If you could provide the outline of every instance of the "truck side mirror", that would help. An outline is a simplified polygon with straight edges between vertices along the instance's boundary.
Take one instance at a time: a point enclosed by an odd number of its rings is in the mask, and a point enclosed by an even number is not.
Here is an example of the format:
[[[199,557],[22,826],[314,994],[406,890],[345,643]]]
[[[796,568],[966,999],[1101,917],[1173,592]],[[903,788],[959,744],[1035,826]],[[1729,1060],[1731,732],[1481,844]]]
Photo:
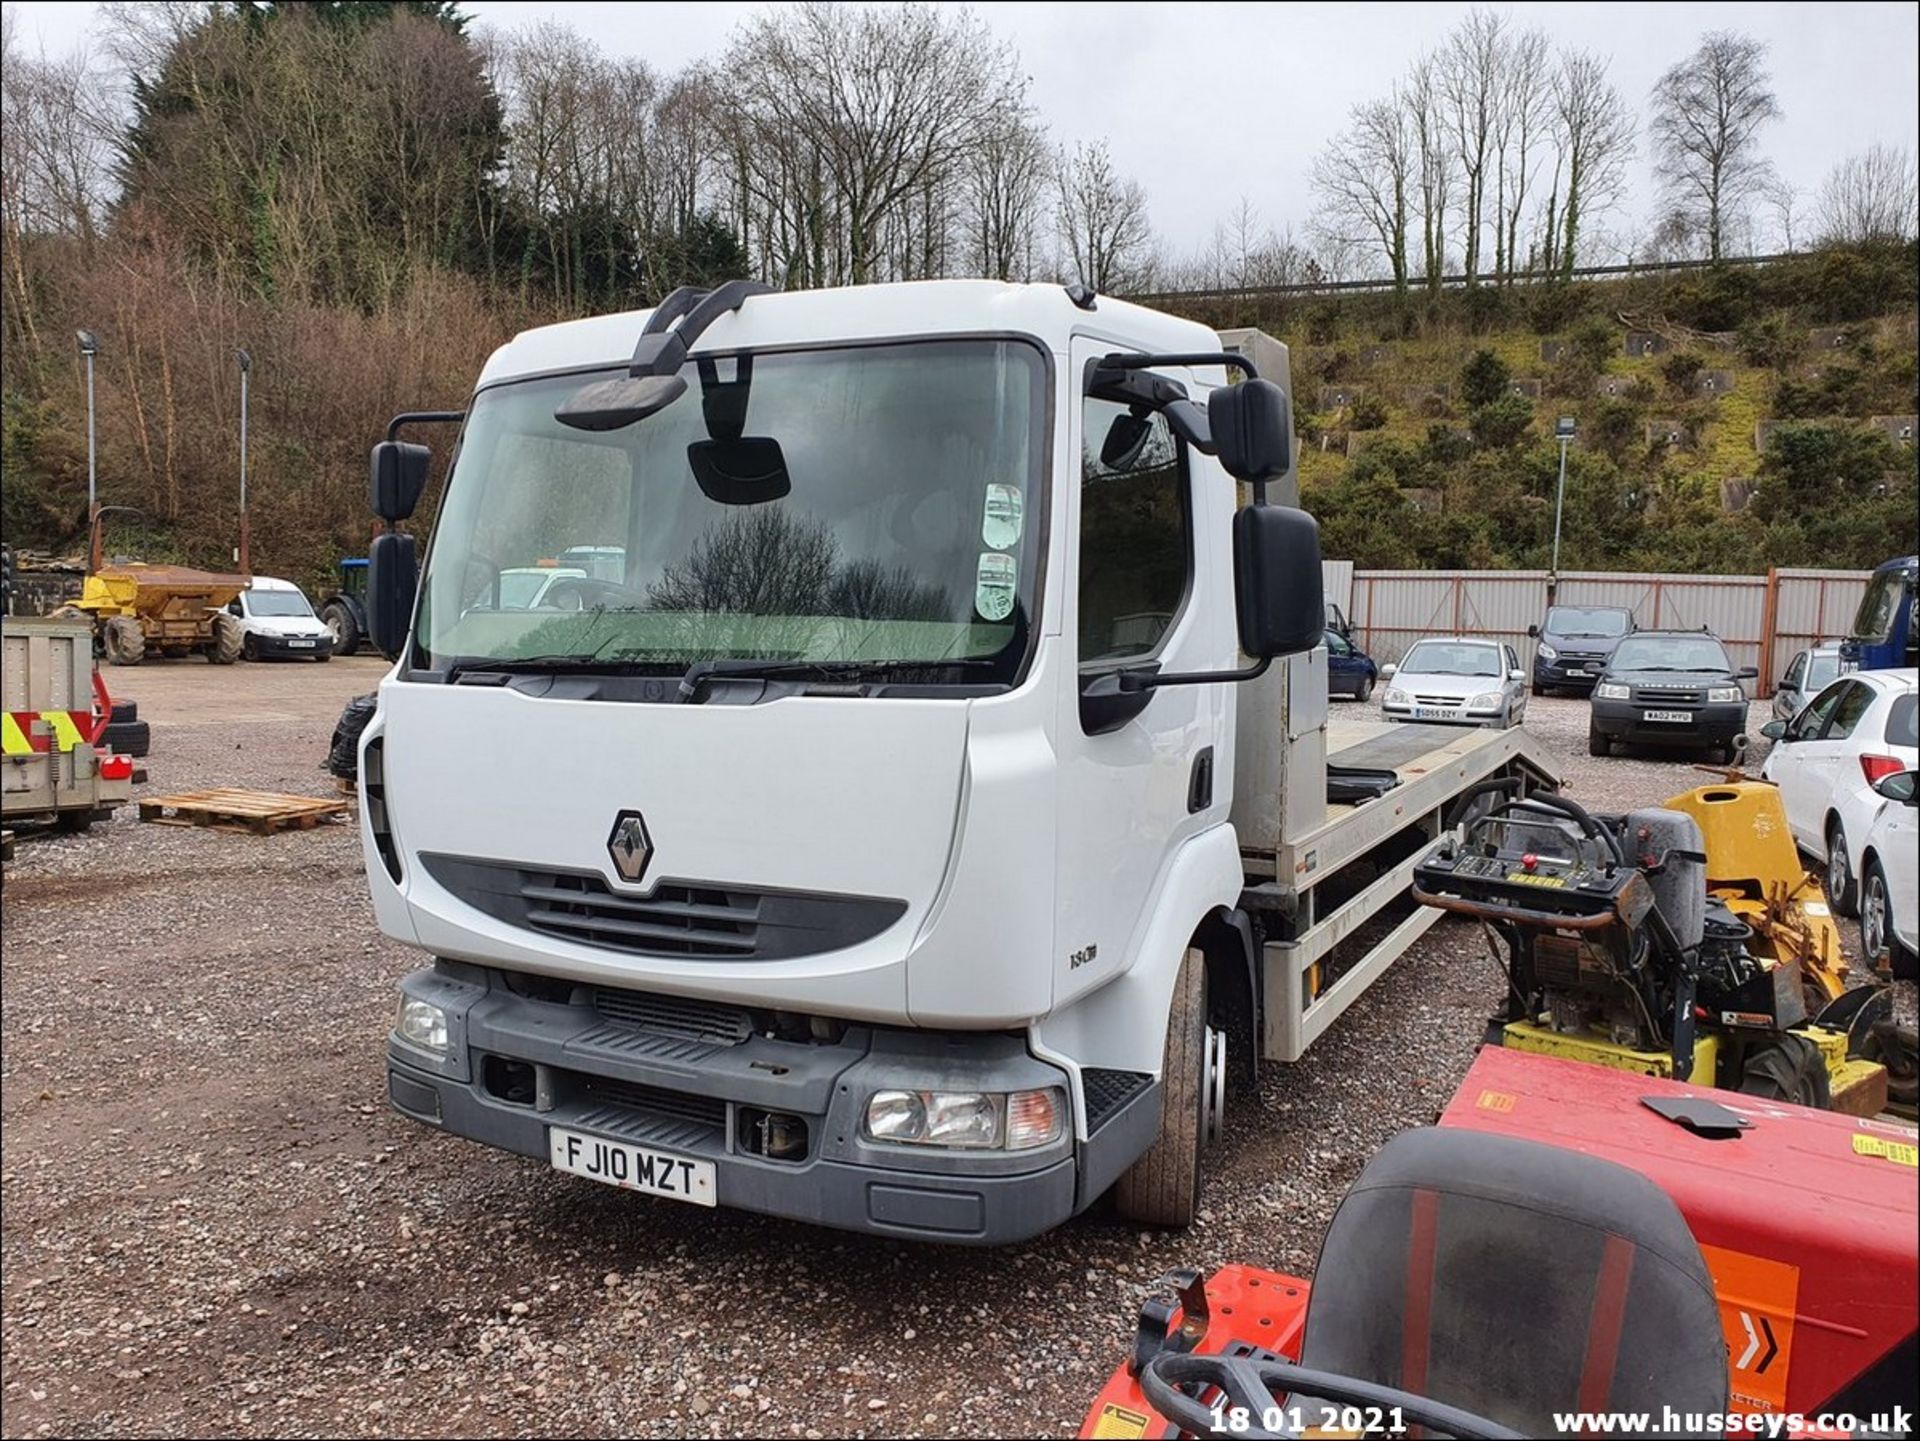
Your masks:
[[[1262,660],[1308,652],[1319,644],[1326,625],[1318,525],[1305,511],[1293,507],[1257,504],[1243,508],[1234,516],[1233,535],[1237,622],[1240,648],[1249,657]]]
[[[417,590],[418,570],[416,543],[411,535],[388,531],[372,539],[368,556],[367,633],[376,648],[390,659],[397,657],[406,644]]]
[[[370,460],[370,504],[374,513],[390,524],[405,520],[413,514],[425,486],[432,453],[426,445],[391,440],[378,443],[372,449]]]
[[[1222,467],[1235,478],[1259,486],[1284,475],[1291,467],[1292,418],[1289,397],[1277,384],[1258,378],[1213,389],[1208,400],[1208,420],[1212,443]],[[1322,606],[1314,607],[1318,624],[1324,625]]]

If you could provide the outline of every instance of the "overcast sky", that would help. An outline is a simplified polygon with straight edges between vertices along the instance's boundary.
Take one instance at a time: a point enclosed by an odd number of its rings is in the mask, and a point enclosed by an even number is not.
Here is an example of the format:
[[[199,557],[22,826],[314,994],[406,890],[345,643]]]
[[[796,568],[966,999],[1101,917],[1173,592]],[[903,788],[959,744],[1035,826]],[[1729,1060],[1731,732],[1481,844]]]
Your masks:
[[[1197,248],[1244,194],[1267,224],[1302,227],[1313,205],[1306,181],[1311,158],[1341,126],[1350,106],[1381,94],[1418,54],[1435,46],[1468,7],[1451,4],[1365,4],[1345,5],[983,3],[973,7],[1018,48],[1037,105],[1057,142],[1108,139],[1120,167],[1144,183],[1155,229],[1180,252]],[[1812,195],[1833,161],[1878,141],[1920,149],[1920,8],[1910,3],[1520,4],[1501,7],[1522,27],[1540,27],[1556,44],[1589,49],[1612,59],[1612,76],[1644,126],[1647,93],[1659,73],[1690,50],[1703,30],[1743,30],[1767,43],[1783,118],[1767,130],[1764,145],[1785,179]],[[512,28],[549,16],[589,34],[610,52],[637,56],[666,71],[720,51],[737,21],[760,6],[732,3],[534,3],[530,0],[468,0],[464,7],[484,24]],[[16,0],[22,41],[55,55],[100,38],[95,4]],[[1630,233],[1650,207],[1654,188],[1644,144],[1635,164],[1629,212],[1613,218],[1609,228]]]

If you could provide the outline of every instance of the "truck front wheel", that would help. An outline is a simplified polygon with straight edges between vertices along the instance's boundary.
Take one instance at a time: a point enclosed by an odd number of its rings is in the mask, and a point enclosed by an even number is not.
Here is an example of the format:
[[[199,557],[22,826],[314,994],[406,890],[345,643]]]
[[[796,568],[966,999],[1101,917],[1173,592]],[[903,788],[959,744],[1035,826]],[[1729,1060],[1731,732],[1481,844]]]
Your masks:
[[[1201,1153],[1210,1129],[1218,1129],[1218,1069],[1224,1066],[1224,1047],[1214,1045],[1207,1021],[1206,966],[1201,949],[1188,949],[1175,986],[1165,1045],[1160,1129],[1154,1142],[1114,1184],[1115,1208],[1126,1220],[1155,1227],[1184,1228],[1191,1223],[1197,1210]]]

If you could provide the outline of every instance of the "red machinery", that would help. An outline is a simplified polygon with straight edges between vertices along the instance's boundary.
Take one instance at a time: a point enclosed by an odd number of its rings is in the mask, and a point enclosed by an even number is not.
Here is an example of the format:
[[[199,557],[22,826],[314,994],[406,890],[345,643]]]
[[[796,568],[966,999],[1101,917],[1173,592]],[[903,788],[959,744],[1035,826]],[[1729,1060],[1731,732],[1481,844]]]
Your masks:
[[[1920,1189],[1913,1129],[1491,1046],[1482,1050],[1436,1128],[1395,1137],[1357,1181],[1328,1232],[1317,1271],[1325,1311],[1314,1310],[1308,1281],[1239,1265],[1167,1278],[1181,1295],[1145,1303],[1133,1354],[1110,1378],[1085,1418],[1083,1436],[1182,1435],[1148,1399],[1153,1395],[1198,1435],[1218,1401],[1250,1398],[1247,1435],[1271,1434],[1261,1421],[1289,1419],[1265,1403],[1306,1389],[1302,1376],[1336,1369],[1319,1394],[1333,1404],[1360,1404],[1338,1383],[1373,1376],[1382,1403],[1407,1392],[1457,1404],[1458,1435],[1552,1434],[1541,1418],[1554,1412],[1639,1410],[1668,1392],[1699,1396],[1704,1344],[1727,1415],[1805,1418],[1789,1429],[1812,1436],[1818,1414],[1850,1413],[1861,1426],[1914,1404],[1920,1373]],[[1513,1157],[1536,1168],[1511,1171],[1507,1211],[1474,1243],[1453,1206]],[[1374,1175],[1392,1154],[1425,1151],[1411,1194],[1437,1188],[1440,1209],[1405,1211],[1381,1201],[1397,1178]],[[1610,1233],[1590,1272],[1544,1288],[1527,1269],[1577,1259],[1597,1225]],[[1661,1255],[1680,1268],[1662,1299],[1629,1294],[1615,1250],[1622,1245],[1636,1287]],[[1363,1323],[1354,1314],[1352,1268],[1382,1272],[1358,1292],[1375,1310]],[[1375,1342],[1375,1365],[1330,1367],[1326,1357],[1365,1353]],[[1500,1278],[1480,1296],[1447,1296],[1492,1273]],[[1707,1310],[1692,1304],[1686,1268],[1702,1283]],[[1660,1231],[1662,1206],[1687,1234]],[[1722,1434],[1722,1427],[1670,1429],[1666,1434]],[[1464,1150],[1496,1140],[1507,1149],[1481,1155]],[[1306,1426],[1294,1434],[1358,1435]]]

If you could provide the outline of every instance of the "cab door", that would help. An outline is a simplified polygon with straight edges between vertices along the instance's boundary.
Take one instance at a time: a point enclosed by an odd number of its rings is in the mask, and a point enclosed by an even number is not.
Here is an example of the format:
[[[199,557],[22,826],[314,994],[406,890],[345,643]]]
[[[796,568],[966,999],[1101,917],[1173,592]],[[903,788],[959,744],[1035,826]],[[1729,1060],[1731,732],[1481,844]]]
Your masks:
[[[1111,706],[1097,692],[1123,669],[1145,667],[1169,673],[1229,668],[1235,657],[1231,607],[1223,602],[1233,486],[1211,461],[1192,455],[1158,415],[1138,446],[1108,445],[1126,406],[1076,395],[1071,404],[1079,463],[1070,500],[1066,624],[1080,692],[1066,691],[1059,721],[1056,1004],[1127,967],[1166,862],[1188,837],[1225,820],[1231,789],[1223,685],[1168,685]],[[1072,349],[1072,376],[1084,377],[1088,362],[1115,347],[1082,340]],[[1197,400],[1205,397],[1188,372],[1171,370]]]

